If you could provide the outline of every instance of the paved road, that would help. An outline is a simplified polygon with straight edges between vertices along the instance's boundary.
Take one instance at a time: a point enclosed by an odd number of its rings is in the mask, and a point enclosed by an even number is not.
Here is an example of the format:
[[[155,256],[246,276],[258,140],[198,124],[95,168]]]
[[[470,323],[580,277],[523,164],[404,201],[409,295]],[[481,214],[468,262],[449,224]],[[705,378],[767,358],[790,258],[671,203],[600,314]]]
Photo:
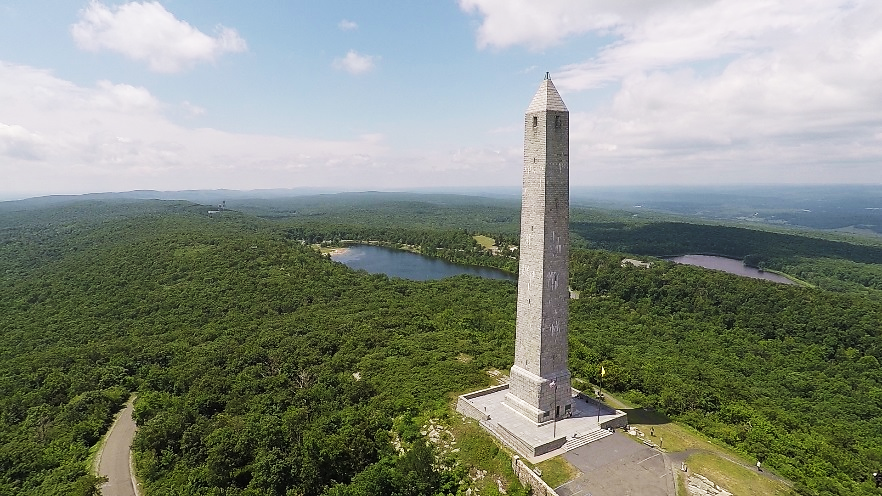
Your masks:
[[[562,496],[674,496],[676,491],[670,464],[662,453],[656,450],[635,442],[624,434],[618,433],[561,455],[583,473],[578,478],[554,489]]]
[[[101,488],[101,496],[138,496],[132,476],[130,460],[131,446],[136,430],[136,426],[132,417],[133,405],[133,397],[128,402],[111,428],[102,452],[100,453],[99,474],[109,479]]]

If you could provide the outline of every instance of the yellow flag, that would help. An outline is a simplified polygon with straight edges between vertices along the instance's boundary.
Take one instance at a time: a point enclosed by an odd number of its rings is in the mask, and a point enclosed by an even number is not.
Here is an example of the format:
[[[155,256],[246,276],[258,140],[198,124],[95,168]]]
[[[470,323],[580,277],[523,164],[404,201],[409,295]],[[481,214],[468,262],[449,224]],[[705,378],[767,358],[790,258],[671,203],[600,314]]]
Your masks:
[[[603,365],[601,367],[601,376],[604,377],[605,375],[605,369]]]

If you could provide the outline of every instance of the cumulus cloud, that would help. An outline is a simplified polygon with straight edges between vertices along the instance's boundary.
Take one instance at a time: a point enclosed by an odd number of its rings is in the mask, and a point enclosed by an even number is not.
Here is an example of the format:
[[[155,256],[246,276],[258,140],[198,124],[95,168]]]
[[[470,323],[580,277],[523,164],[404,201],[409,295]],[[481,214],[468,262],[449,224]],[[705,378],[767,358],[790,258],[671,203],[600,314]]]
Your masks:
[[[215,29],[214,36],[209,36],[184,21],[178,19],[158,2],[132,2],[110,7],[96,0],[92,0],[79,14],[79,21],[71,26],[71,33],[78,47],[92,52],[113,51],[135,60],[147,62],[152,71],[168,73],[178,72],[198,62],[214,61],[223,54],[247,51],[247,43],[234,29],[219,25]]]
[[[347,31],[354,30],[358,28],[358,24],[352,20],[342,19],[338,24],[338,28],[343,31]]]
[[[245,189],[281,187],[344,185],[372,176],[380,177],[386,169],[378,168],[389,152],[384,136],[369,133],[349,139],[327,140],[265,135],[238,134],[210,128],[188,128],[175,123],[166,116],[166,112],[179,113],[182,106],[163,103],[145,89],[101,80],[93,86],[80,86],[59,78],[45,70],[0,62],[0,175],[5,178],[4,189],[31,192],[79,192],[139,189],[236,188]]]
[[[577,59],[552,74],[565,99],[580,92],[605,87],[614,90],[613,97],[590,111],[571,108],[573,153],[604,175],[626,181],[707,182],[728,181],[757,182],[828,181],[882,181],[882,149],[876,136],[882,128],[882,66],[871,61],[882,60],[882,3],[866,0],[808,0],[796,3],[785,0],[676,0],[661,2],[646,0],[550,0],[540,4],[526,0],[459,0],[460,8],[482,18],[476,34],[478,46],[501,49],[518,45],[537,50],[561,43]],[[588,33],[606,38],[586,38]]]
[[[181,104],[181,108],[187,117],[195,117],[203,115],[206,113],[206,109],[197,105],[195,105],[188,101],[183,101]]]
[[[0,62],[0,177],[4,177],[0,195],[122,191],[136,189],[247,189],[312,186],[339,189],[398,189],[431,184],[437,187],[469,185],[500,184],[500,178],[513,186],[519,184],[521,160],[519,148],[465,147],[454,149],[392,149],[385,135],[369,132],[345,139],[321,139],[236,133],[216,129],[186,127],[175,122],[166,115],[181,116],[189,105],[164,103],[145,89],[104,80],[85,87],[57,77],[47,70]]]
[[[357,75],[371,71],[375,67],[375,63],[378,58],[379,57],[367,55],[362,55],[351,49],[344,57],[336,58],[332,64],[334,68],[348,72]]]
[[[9,158],[31,161],[39,160],[45,157],[46,140],[35,133],[33,133],[21,126],[15,125],[8,125],[0,122],[0,154]]]
[[[521,44],[537,50],[557,44],[569,36],[580,34],[593,30],[610,29],[620,22],[620,15],[611,9],[602,12],[597,6],[605,3],[611,6],[618,3],[623,5],[634,2],[611,0],[607,1],[589,0],[546,0],[539,2],[532,0],[459,0],[459,6],[465,12],[482,16],[482,21],[477,33],[477,43],[480,48],[495,47],[502,48]],[[649,6],[661,2],[648,1]]]
[[[125,84],[115,84],[106,80],[102,80],[97,83],[97,90],[92,95],[92,102],[95,106],[110,110],[125,112],[134,112],[138,111],[149,112],[153,112],[159,108],[159,102],[148,90],[142,87],[136,87]]]

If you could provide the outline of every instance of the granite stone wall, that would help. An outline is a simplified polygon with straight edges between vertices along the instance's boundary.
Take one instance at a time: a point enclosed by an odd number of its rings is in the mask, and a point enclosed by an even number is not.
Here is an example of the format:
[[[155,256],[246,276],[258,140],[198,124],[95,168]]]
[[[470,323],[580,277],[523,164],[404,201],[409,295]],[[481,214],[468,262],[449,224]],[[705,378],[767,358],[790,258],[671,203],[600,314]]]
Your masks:
[[[558,496],[558,493],[546,483],[522,461],[519,457],[515,456],[512,461],[512,469],[522,484],[532,488],[531,496]]]

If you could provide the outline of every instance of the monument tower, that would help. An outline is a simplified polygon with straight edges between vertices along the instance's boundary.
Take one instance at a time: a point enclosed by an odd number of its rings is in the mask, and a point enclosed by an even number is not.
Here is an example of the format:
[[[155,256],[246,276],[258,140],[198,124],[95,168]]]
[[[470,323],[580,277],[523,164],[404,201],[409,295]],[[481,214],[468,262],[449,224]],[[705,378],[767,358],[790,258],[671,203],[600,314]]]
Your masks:
[[[571,377],[568,368],[568,344],[569,288],[568,284],[569,226],[569,112],[547,73],[525,114],[522,208],[515,346],[515,358],[508,382],[461,395],[457,402],[457,411],[477,421],[499,440],[532,461],[544,454],[569,451],[612,434],[606,429],[628,425],[626,413],[609,407],[599,401],[571,389]]]
[[[568,308],[569,300],[568,277],[569,235],[569,112],[547,73],[525,114],[524,156],[519,270],[516,327],[515,359],[510,375],[510,389],[504,400],[508,405],[534,422],[541,423],[566,417],[571,413],[572,405],[570,373],[568,369]]]

